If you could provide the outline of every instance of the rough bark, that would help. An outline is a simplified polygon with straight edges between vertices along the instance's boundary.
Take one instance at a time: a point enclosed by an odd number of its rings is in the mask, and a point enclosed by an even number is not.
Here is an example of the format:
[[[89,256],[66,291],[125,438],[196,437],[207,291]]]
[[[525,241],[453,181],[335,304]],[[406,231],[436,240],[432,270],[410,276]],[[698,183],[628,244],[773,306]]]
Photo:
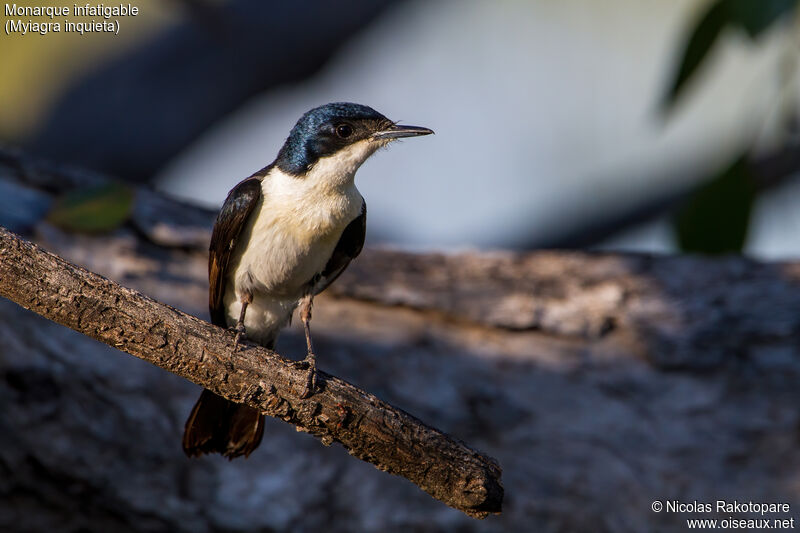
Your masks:
[[[500,466],[492,459],[473,450],[400,410],[344,381],[319,371],[318,391],[308,399],[301,399],[306,378],[305,371],[272,351],[250,344],[234,353],[233,334],[87,271],[43,250],[0,227],[0,295],[46,318],[149,362],[206,388],[232,401],[252,405],[267,415],[281,419],[319,438],[323,444],[341,443],[351,455],[374,464],[379,469],[405,477],[439,500],[478,519],[501,511],[503,495]]]
[[[216,457],[187,461],[180,449],[180,431],[200,387],[0,300],[0,530],[137,531],[442,531],[595,531],[600,532],[687,531],[686,514],[651,511],[653,500],[712,501],[717,499],[788,502],[796,519],[800,495],[800,262],[762,263],[739,257],[707,258],[571,252],[420,254],[368,249],[316,303],[314,321],[319,364],[327,372],[341,376],[499,459],[506,491],[502,514],[478,522],[433,500],[399,477],[386,475],[348,456],[338,446],[324,447],[280,421],[270,421],[262,446],[247,460],[228,462]],[[0,203],[28,197],[35,208],[19,215],[30,236],[46,249],[197,316],[206,317],[205,250],[212,214],[140,190],[132,219],[108,236],[82,236],[62,232],[41,219],[42,208],[57,191],[88,179],[85,174],[0,153]],[[279,339],[278,352],[304,356],[304,341],[296,323]],[[183,229],[195,237],[176,247]]]

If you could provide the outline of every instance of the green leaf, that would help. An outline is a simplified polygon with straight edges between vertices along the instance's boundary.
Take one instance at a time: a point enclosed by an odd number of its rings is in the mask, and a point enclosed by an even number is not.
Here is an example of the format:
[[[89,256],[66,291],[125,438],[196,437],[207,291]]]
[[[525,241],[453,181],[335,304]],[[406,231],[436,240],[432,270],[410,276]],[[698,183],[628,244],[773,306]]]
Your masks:
[[[755,183],[747,162],[747,156],[740,157],[731,165],[693,193],[689,200],[677,213],[673,224],[680,249],[684,251],[714,254],[740,252],[745,244],[751,211],[756,195]]]
[[[125,222],[132,210],[134,193],[130,188],[120,183],[110,183],[103,185],[75,190],[67,193],[58,198],[48,216],[48,221],[54,225],[63,229],[74,232],[87,232],[92,233],[112,231]]]
[[[727,0],[730,20],[746,31],[751,38],[755,38],[782,17],[791,13],[797,6],[799,0]]]
[[[664,98],[663,105],[664,110],[669,110],[675,103],[685,87],[686,83],[696,71],[711,49],[720,34],[728,22],[728,12],[725,0],[715,1],[700,19],[688,39],[678,68]]]
[[[745,31],[751,38],[755,38],[783,17],[791,14],[797,7],[800,0],[716,0],[699,20],[686,43],[679,66],[675,73],[662,102],[663,111],[669,111],[682,93],[687,83],[696,73],[722,32],[727,27],[736,27]]]

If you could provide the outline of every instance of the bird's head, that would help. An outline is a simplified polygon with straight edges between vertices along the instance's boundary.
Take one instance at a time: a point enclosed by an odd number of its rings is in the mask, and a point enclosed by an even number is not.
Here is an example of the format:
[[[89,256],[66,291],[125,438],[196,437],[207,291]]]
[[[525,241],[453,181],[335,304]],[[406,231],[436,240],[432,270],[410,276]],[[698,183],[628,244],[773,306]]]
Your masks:
[[[351,103],[331,103],[310,110],[301,117],[293,128],[278,155],[275,164],[282,171],[298,177],[304,176],[313,169],[323,167],[327,173],[352,177],[359,166],[379,148],[394,140],[401,138],[433,134],[432,130],[423,127],[398,125],[368,106]]]

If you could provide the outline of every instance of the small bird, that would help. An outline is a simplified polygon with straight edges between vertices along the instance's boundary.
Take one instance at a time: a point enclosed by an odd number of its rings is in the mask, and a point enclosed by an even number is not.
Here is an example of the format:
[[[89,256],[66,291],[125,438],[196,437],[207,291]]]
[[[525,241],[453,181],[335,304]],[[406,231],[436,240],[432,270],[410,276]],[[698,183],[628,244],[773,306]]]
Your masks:
[[[237,184],[229,193],[218,215],[212,233],[209,257],[209,306],[212,324],[236,329],[235,352],[243,336],[272,350],[282,327],[290,322],[293,313],[298,304],[307,344],[307,356],[301,363],[308,369],[307,380],[302,396],[312,395],[316,384],[316,358],[311,339],[310,325],[313,297],[329,286],[361,251],[366,231],[366,204],[353,181],[359,166],[378,149],[397,139],[432,134],[432,130],[423,127],[399,125],[367,106],[351,103],[331,103],[309,110],[296,123],[273,163]],[[250,454],[262,441],[265,417],[256,409],[229,401],[205,389],[187,419],[183,440],[183,450],[189,457],[218,452],[229,458]]]

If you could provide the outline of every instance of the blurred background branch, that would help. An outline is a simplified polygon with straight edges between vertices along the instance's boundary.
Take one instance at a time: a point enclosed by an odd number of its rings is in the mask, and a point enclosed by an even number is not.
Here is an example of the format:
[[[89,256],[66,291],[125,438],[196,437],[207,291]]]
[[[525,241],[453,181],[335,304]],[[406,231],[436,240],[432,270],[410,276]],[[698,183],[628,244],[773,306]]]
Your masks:
[[[390,0],[362,0],[341,4],[320,0],[300,2],[233,0],[225,3],[188,2],[190,17],[167,28],[152,39],[101,65],[79,78],[56,99],[50,111],[28,143],[35,152],[65,163],[76,163],[135,182],[146,182],[177,153],[245,101],[267,89],[300,81],[315,74],[355,33],[394,2]]]
[[[189,461],[183,455],[179,438],[184,418],[197,395],[194,385],[3,301],[0,306],[0,473],[0,529],[13,530],[20,522],[33,529],[97,529],[135,531],[383,530],[391,519],[389,530],[452,528],[467,531],[525,530],[533,521],[546,531],[573,530],[618,531],[617,520],[638,531],[652,523],[651,501],[664,494],[685,493],[701,499],[756,497],[796,504],[798,453],[800,355],[796,341],[800,328],[800,263],[759,263],[738,257],[717,259],[577,252],[420,254],[368,249],[317,303],[315,317],[320,364],[325,371],[341,375],[498,458],[504,466],[505,513],[476,525],[457,511],[446,509],[411,485],[285,428],[283,423],[270,421],[260,450],[246,461],[229,462],[218,456]],[[210,232],[210,213],[158,195],[146,188],[133,187],[129,214],[116,228],[90,234],[61,230],[45,208],[26,221],[28,235],[47,249],[198,316],[206,316],[206,240],[170,242],[171,234]],[[53,207],[63,184],[104,185],[108,178],[4,151],[0,160],[0,190],[11,203],[33,196]],[[305,355],[302,331],[293,328],[279,341],[280,353]],[[153,226],[147,213],[169,212]]]
[[[55,33],[44,38],[8,39],[3,51],[5,76],[0,86],[0,136],[35,153],[108,173],[132,182],[149,182],[174,194],[214,207],[234,183],[271,160],[293,120],[305,109],[329,100],[360,100],[395,116],[428,124],[440,133],[432,144],[409,159],[398,148],[370,163],[360,186],[374,208],[368,240],[414,247],[593,247],[603,249],[725,251],[741,250],[772,258],[800,252],[791,237],[797,224],[781,197],[797,195],[796,167],[761,176],[761,162],[776,157],[791,161],[797,146],[798,52],[796,0],[684,0],[641,11],[633,0],[601,5],[579,0],[548,7],[542,2],[512,3],[500,11],[489,3],[471,2],[451,11],[444,3],[404,2],[288,3],[223,0],[210,2],[177,2],[141,9],[143,15],[126,23],[122,38],[103,42],[95,35],[79,40]],[[737,168],[740,186],[728,187],[731,168]],[[728,245],[704,247],[717,233]],[[579,12],[596,22],[585,26]],[[730,217],[740,222],[709,224]]]
[[[405,485],[272,425],[260,450],[245,463],[185,462],[173,438],[197,392],[187,384],[117,356],[111,369],[104,348],[4,304],[0,309],[0,400],[9,407],[0,413],[0,529],[6,524],[128,530],[228,531],[232,530],[499,531],[514,530],[683,531],[686,525],[651,513],[650,502],[667,497],[787,501],[800,506],[797,322],[800,242],[798,135],[800,16],[795,0],[748,0],[457,2],[275,2],[218,0],[143,4],[116,39],[98,35],[0,36],[0,139],[23,149],[0,149],[0,224],[25,233],[51,250],[196,315],[206,316],[206,249],[215,210],[233,184],[271,161],[295,119],[314,105],[336,100],[360,101],[399,119],[432,127],[438,134],[410,151],[399,145],[369,161],[357,183],[371,207],[367,250],[317,307],[321,365],[500,458],[509,495],[503,516],[474,525]],[[593,252],[463,253],[463,249],[531,248],[591,248]],[[619,251],[735,253],[716,259],[628,254]],[[290,331],[282,340],[281,352],[303,354],[303,339]],[[376,250],[375,243],[449,253],[414,255]]]

